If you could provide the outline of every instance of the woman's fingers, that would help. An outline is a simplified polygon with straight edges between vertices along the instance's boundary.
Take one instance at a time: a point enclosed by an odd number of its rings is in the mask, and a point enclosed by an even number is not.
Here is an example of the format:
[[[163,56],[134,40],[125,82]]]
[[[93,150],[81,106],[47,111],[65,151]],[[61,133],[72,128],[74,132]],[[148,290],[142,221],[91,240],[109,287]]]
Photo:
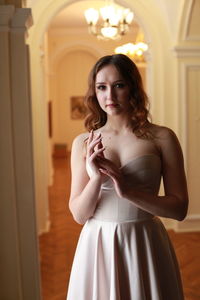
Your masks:
[[[100,141],[97,145],[97,149],[99,149],[103,148],[102,140],[100,140]],[[101,157],[105,158],[104,157],[104,153],[102,152],[101,152]]]
[[[95,136],[93,130],[91,130],[89,134],[88,140],[87,141],[87,145],[90,145],[93,140],[97,138],[97,136]]]
[[[91,154],[89,159],[91,160],[89,161],[92,161],[98,157],[99,155],[103,155],[102,154],[105,149],[103,146],[102,148],[98,149]]]
[[[92,132],[90,132],[89,137],[87,143],[87,157],[88,163],[99,171],[98,164],[98,158],[100,157],[104,158],[103,150],[104,152],[105,148],[103,147],[101,133],[96,134],[96,135]]]
[[[92,155],[93,152],[95,152],[95,148],[101,141],[101,137],[97,139],[92,141],[88,146],[88,154],[91,155]],[[98,146],[97,148],[99,148]]]
[[[88,139],[87,144],[87,151],[90,157],[90,155],[93,155],[91,154],[95,151],[95,147],[101,142],[102,136],[101,138],[101,133],[100,133],[95,136],[94,137],[94,133],[92,132],[91,132]]]

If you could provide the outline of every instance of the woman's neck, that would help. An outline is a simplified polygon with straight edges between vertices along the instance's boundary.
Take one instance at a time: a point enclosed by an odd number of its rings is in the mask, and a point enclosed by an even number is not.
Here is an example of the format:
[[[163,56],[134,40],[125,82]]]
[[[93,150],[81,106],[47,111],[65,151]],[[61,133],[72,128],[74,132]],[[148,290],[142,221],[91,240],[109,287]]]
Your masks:
[[[121,116],[108,116],[107,121],[104,127],[106,130],[113,131],[116,133],[129,132],[131,128],[130,125],[130,120],[127,116],[126,114],[126,117],[124,117],[120,115]]]

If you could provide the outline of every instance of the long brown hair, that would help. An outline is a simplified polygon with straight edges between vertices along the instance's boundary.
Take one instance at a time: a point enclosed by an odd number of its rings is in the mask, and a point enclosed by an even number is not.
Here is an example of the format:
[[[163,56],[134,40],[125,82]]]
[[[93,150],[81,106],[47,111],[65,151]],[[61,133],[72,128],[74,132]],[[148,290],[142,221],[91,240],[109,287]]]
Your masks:
[[[88,113],[85,120],[85,127],[89,130],[95,130],[101,127],[106,123],[107,119],[107,115],[101,108],[98,102],[95,91],[95,82],[97,73],[104,67],[111,64],[115,66],[118,71],[128,85],[130,89],[130,103],[132,109],[130,113],[131,119],[131,126],[134,133],[139,137],[148,137],[148,128],[149,123],[148,119],[149,115],[149,109],[148,111],[149,103],[148,98],[144,90],[141,76],[134,62],[130,58],[125,55],[121,54],[116,54],[112,55],[105,56],[99,59],[91,70],[88,81],[88,90],[85,99],[85,104],[87,108]]]

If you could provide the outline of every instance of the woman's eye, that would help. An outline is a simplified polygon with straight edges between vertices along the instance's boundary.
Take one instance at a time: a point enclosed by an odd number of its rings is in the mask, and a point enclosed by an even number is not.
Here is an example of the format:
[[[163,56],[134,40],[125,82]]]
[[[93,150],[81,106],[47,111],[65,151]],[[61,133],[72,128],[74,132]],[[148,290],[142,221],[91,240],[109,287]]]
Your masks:
[[[123,88],[125,86],[124,83],[117,83],[115,86],[118,88]]]
[[[96,87],[98,88],[97,89],[101,90],[105,90],[106,86],[104,85],[100,85]]]

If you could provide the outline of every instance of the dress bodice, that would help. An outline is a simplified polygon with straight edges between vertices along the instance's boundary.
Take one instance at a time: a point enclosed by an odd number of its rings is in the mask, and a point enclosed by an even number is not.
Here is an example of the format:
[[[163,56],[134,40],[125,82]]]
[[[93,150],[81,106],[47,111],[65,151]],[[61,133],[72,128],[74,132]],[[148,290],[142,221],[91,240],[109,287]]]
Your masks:
[[[107,221],[114,221],[118,222],[138,220],[142,219],[152,218],[151,214],[140,209],[135,206],[133,202],[125,198],[120,198],[116,193],[112,181],[108,176],[107,180],[102,183],[99,201],[93,216],[95,219]],[[161,178],[161,161],[159,156],[154,154],[147,154],[135,158],[130,161],[125,165],[121,167],[121,171],[122,171],[125,177],[126,182],[134,189],[139,190],[152,195],[157,195],[159,191],[160,184]]]

